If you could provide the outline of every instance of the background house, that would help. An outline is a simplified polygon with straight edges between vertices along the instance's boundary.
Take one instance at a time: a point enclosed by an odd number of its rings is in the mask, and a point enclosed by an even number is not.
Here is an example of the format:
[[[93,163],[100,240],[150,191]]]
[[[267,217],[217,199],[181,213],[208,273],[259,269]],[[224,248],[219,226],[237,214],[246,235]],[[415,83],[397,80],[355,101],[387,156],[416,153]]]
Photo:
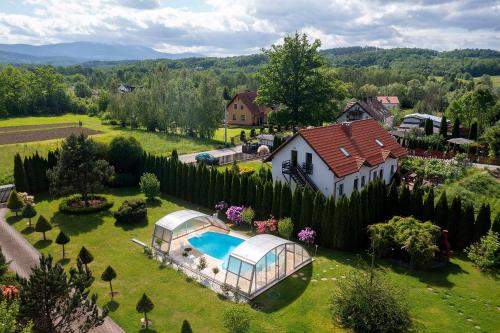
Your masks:
[[[400,104],[399,100],[397,96],[377,96],[377,100],[382,103],[384,107],[388,110],[400,109]]]
[[[271,109],[271,108],[263,106],[258,106],[254,101],[258,94],[254,91],[245,91],[236,94],[226,106],[227,122],[230,125],[255,126],[262,126],[267,120],[267,116]]]
[[[374,97],[368,97],[361,100],[353,100],[349,101],[343,111],[336,121],[341,122],[346,122],[365,119],[374,119],[379,122],[388,126],[391,127],[393,126],[393,115],[389,110],[385,108],[383,104]]]
[[[425,120],[430,119],[433,123],[433,133],[439,133],[440,128],[442,119],[441,117],[428,114],[414,113],[415,114],[410,114],[403,117],[402,121],[398,128],[398,131],[403,132],[409,131],[415,128],[425,128]],[[450,127],[450,123],[451,122],[447,121],[447,126]]]
[[[117,90],[121,93],[127,93],[132,92],[137,88],[141,89],[143,88],[142,86],[138,86],[138,87],[128,84],[120,84]]]
[[[301,130],[272,153],[265,161],[272,161],[272,170],[273,180],[289,183],[293,189],[297,186],[307,186],[320,191],[326,196],[332,195],[337,198],[343,195],[350,196],[355,189],[359,191],[371,181],[380,177],[384,182],[389,183],[397,170],[398,159],[406,154],[406,150],[376,121],[372,119],[366,119],[351,122]]]

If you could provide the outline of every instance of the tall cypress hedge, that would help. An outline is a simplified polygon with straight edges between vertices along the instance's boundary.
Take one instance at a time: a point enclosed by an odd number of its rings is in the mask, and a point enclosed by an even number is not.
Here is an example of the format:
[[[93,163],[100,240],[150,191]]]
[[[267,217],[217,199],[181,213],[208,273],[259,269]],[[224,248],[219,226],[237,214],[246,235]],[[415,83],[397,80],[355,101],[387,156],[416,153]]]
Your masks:
[[[282,218],[291,216],[292,194],[290,186],[286,183],[282,185],[281,191],[280,208],[280,212],[279,216]]]

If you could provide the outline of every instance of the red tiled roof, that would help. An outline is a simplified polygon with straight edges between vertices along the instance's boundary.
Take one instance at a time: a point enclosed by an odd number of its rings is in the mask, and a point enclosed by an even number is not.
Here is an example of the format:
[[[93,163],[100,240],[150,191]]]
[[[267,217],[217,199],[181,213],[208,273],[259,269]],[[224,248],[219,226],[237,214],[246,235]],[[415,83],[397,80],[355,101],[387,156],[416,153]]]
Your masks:
[[[385,108],[383,104],[375,98],[369,97],[363,100],[352,100],[348,102],[342,113],[349,111],[353,106],[358,105],[374,119],[378,121],[384,121],[388,117],[392,116],[392,114],[389,110]]]
[[[257,96],[257,92],[253,91],[244,91],[236,94],[227,105],[228,106],[234,102],[235,98],[239,97],[241,101],[245,104],[252,113],[256,115],[259,115],[265,112],[265,107],[261,106],[258,106],[254,101]]]
[[[399,145],[395,139],[374,119],[366,119],[346,123],[301,130],[294,136],[301,135],[304,139],[326,164],[339,178],[357,172],[363,165],[374,166],[382,163],[389,157],[399,158],[407,154],[406,149]],[[288,143],[285,143],[272,153],[266,160],[271,160],[273,155]],[[339,148],[343,148],[350,156],[346,156]],[[376,139],[382,143],[383,147],[376,143]]]
[[[377,100],[384,104],[399,104],[399,100],[397,96],[377,96]]]

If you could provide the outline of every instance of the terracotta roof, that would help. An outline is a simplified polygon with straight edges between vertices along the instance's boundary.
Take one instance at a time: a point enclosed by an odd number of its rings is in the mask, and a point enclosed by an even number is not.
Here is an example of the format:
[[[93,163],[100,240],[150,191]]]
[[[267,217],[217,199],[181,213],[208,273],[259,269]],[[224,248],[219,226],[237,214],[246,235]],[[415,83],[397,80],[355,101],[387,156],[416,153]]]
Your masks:
[[[342,113],[342,114],[350,110],[353,106],[358,105],[374,119],[378,121],[384,121],[385,118],[392,116],[392,114],[389,110],[385,108],[383,104],[375,98],[369,97],[362,100],[352,100],[348,102]]]
[[[236,94],[227,105],[227,107],[231,104],[232,104],[235,99],[235,98],[239,97],[240,99],[248,108],[253,114],[258,115],[265,113],[265,109],[267,109],[263,106],[258,106],[254,101],[257,96],[257,92],[253,91],[244,91]]]
[[[398,104],[400,103],[398,97],[396,96],[377,96],[377,100],[384,104]]]
[[[398,158],[407,154],[406,149],[399,145],[395,139],[374,119],[366,119],[351,122],[301,130],[271,154],[265,161],[270,161],[274,155],[296,137],[300,135],[311,147],[325,163],[339,178],[357,172],[363,165],[374,166],[382,163],[389,157]],[[349,155],[345,155],[341,148]]]

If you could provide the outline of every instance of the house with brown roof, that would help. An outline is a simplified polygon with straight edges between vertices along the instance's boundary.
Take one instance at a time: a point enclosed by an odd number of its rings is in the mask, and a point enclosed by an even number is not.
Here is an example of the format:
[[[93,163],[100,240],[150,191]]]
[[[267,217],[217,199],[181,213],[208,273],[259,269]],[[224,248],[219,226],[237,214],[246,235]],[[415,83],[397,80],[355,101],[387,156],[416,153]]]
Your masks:
[[[263,106],[259,106],[254,102],[258,94],[254,91],[248,91],[248,90],[236,94],[226,106],[226,117],[228,125],[249,126],[261,126],[265,124],[267,120],[267,116],[271,109],[270,107]]]
[[[388,110],[400,109],[400,104],[399,100],[397,96],[377,96],[377,100],[382,103],[384,107]]]
[[[294,190],[296,186],[307,187],[320,191],[326,196],[332,195],[336,198],[343,196],[350,196],[352,192],[356,190],[360,191],[371,181],[377,178],[381,179],[386,183],[390,183],[397,170],[399,158],[406,155],[406,151],[384,128],[381,124],[373,119],[365,119],[326,126],[300,130],[265,159],[272,162],[272,176],[275,181],[287,182]]]
[[[361,100],[353,100],[349,101],[341,114],[336,121],[341,122],[346,122],[365,119],[374,119],[379,122],[387,126],[392,127],[393,125],[393,115],[377,98],[373,97],[368,97]]]

